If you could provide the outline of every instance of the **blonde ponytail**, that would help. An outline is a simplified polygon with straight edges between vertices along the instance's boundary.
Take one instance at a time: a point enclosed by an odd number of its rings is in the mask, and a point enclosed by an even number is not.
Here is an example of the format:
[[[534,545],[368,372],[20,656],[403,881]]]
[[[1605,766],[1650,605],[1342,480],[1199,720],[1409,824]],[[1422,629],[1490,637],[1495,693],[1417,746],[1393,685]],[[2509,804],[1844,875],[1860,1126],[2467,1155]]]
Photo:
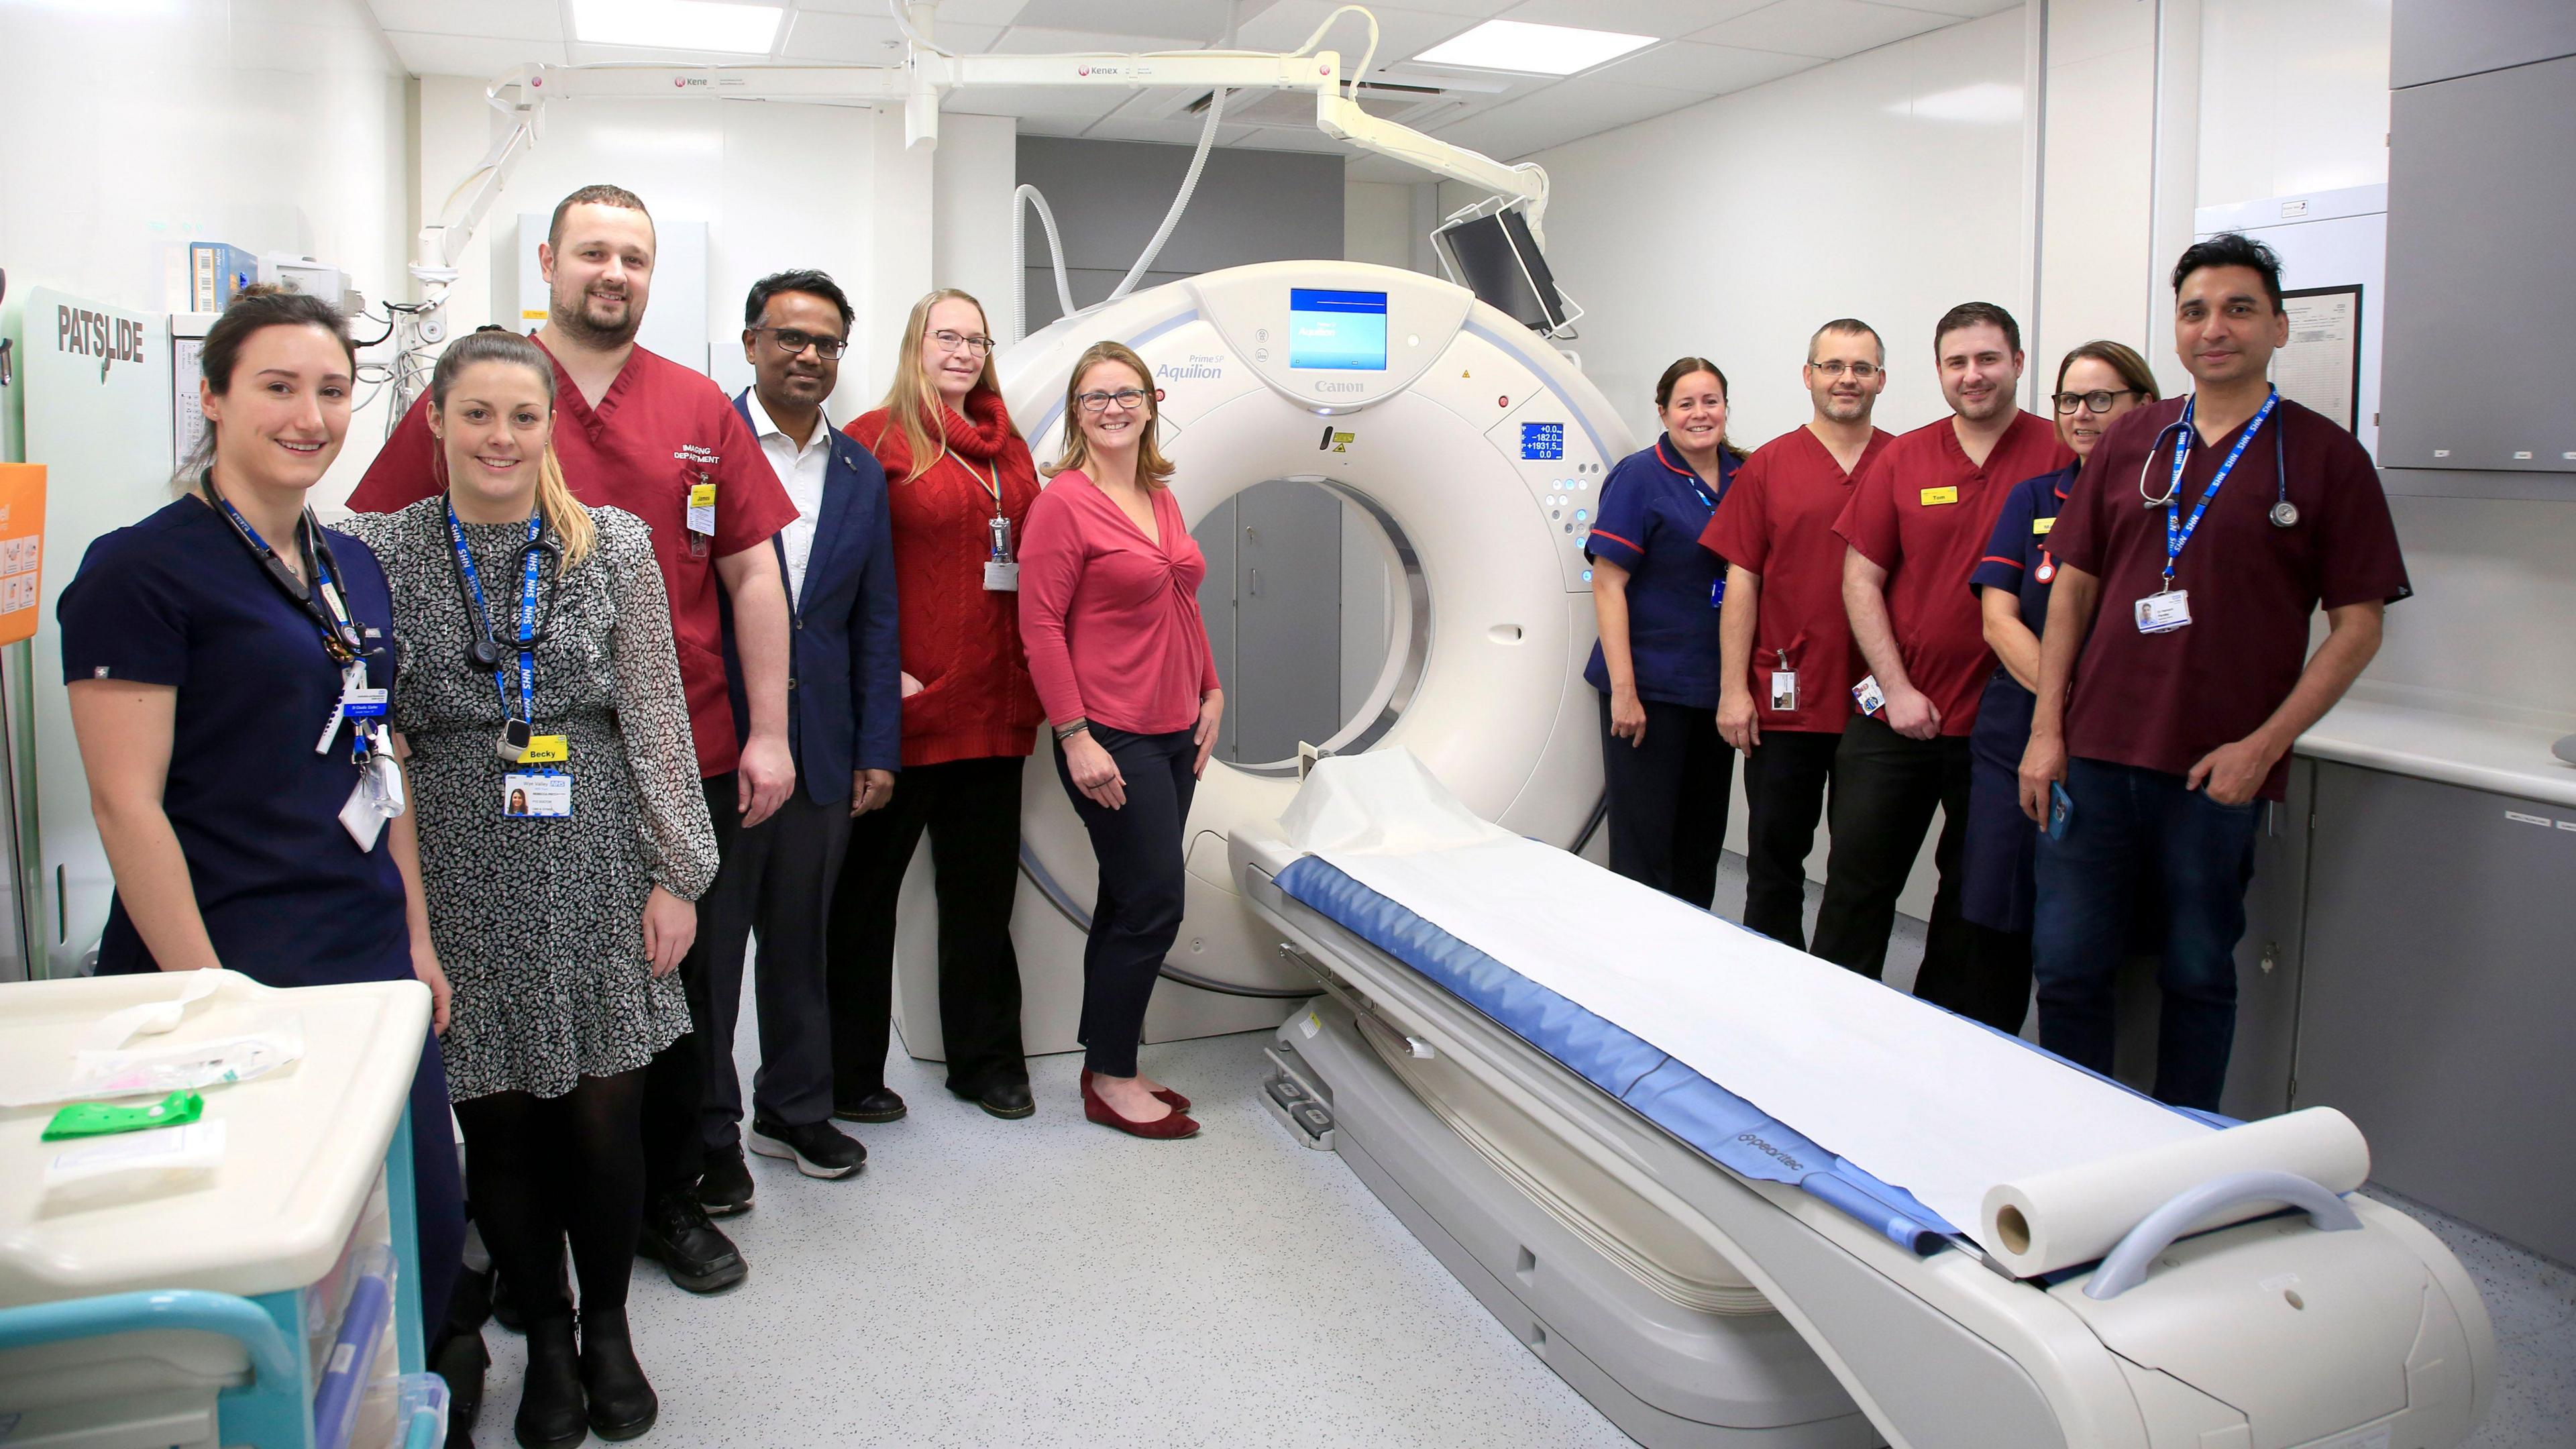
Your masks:
[[[581,564],[590,555],[596,540],[596,528],[588,511],[571,493],[555,453],[549,443],[541,457],[536,495],[538,508],[548,529],[556,535],[563,552],[563,567],[568,570]]]

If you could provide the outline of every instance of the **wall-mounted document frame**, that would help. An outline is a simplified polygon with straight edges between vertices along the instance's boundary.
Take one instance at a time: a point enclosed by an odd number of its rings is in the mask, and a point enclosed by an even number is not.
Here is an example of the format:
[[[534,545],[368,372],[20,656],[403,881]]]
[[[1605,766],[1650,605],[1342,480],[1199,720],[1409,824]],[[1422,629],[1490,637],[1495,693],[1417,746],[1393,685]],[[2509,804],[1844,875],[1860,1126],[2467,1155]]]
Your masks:
[[[2285,289],[2282,302],[2289,321],[2288,342],[2274,354],[2272,379],[2283,395],[2325,416],[2349,432],[2358,431],[2362,372],[2363,284]]]

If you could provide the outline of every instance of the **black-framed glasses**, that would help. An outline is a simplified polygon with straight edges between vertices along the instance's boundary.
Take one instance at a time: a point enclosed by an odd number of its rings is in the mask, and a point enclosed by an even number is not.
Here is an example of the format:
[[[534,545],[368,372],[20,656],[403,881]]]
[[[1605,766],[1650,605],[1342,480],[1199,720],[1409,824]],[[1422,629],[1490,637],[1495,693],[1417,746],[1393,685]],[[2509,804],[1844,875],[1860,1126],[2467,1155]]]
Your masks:
[[[976,356],[990,355],[996,344],[992,337],[980,334],[962,334],[952,330],[943,329],[930,334],[932,339],[946,351],[953,353],[963,349]]]
[[[1884,370],[1876,364],[1865,362],[1846,362],[1836,359],[1817,362],[1809,362],[1808,366],[1828,378],[1839,379],[1847,375],[1857,381],[1866,382],[1879,375]]]
[[[814,348],[820,357],[829,361],[845,355],[848,345],[846,338],[808,332],[792,328],[754,327],[747,330],[766,334],[781,353],[791,357],[802,353],[809,347]]]
[[[1126,388],[1115,391],[1095,391],[1078,394],[1076,401],[1084,412],[1097,413],[1107,410],[1113,403],[1122,410],[1133,410],[1143,406],[1149,395],[1142,389]]]
[[[2081,406],[2092,414],[2107,415],[2120,397],[2145,395],[2141,389],[2120,389],[2116,390],[2094,390],[2082,393],[2060,392],[2053,394],[2054,410],[2060,415],[2071,415]]]

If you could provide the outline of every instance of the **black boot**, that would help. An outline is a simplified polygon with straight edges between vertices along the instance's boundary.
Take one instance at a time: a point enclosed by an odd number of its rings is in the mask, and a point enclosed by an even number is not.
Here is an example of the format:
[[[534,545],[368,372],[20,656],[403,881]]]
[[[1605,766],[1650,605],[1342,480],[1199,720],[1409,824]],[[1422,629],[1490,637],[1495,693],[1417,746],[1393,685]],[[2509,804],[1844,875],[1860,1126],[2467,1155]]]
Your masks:
[[[635,1439],[650,1430],[658,1414],[658,1400],[635,1357],[623,1309],[582,1314],[579,1372],[588,1397],[588,1426],[604,1441]]]
[[[518,1443],[526,1449],[570,1449],[583,1441],[588,1432],[587,1407],[573,1321],[568,1315],[529,1320],[526,1331],[528,1363],[514,1428]]]
[[[448,1449],[471,1449],[473,1429],[480,1412],[489,1355],[478,1330],[450,1333],[430,1356],[431,1367],[448,1383],[450,1398]]]

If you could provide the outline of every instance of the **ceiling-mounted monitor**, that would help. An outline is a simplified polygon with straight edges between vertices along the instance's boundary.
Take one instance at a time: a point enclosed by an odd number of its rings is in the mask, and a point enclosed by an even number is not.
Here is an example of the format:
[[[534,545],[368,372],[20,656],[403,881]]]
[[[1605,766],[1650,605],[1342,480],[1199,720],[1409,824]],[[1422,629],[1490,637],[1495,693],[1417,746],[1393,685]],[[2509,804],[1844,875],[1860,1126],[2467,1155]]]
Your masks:
[[[1449,222],[1433,233],[1433,242],[1453,280],[1467,287],[1477,298],[1503,312],[1522,325],[1551,338],[1565,335],[1579,312],[1564,299],[1519,207],[1506,207],[1498,211],[1477,213]]]

